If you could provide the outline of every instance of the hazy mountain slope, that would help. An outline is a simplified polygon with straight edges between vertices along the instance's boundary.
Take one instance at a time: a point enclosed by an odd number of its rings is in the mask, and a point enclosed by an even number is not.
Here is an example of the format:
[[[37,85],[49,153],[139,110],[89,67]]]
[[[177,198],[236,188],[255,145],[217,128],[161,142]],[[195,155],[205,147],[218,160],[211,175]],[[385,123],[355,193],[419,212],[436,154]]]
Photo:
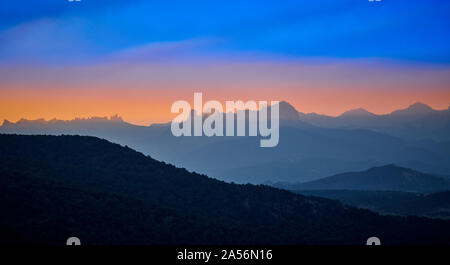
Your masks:
[[[344,172],[361,171],[374,166],[381,166],[386,164],[375,160],[351,161],[336,158],[318,157],[312,157],[298,160],[291,160],[287,159],[283,160],[263,163],[252,166],[235,168],[214,174],[214,176],[221,176],[221,178],[239,183],[262,183],[285,182],[292,183],[307,182],[319,179],[333,175],[337,172]],[[395,162],[400,166],[415,169],[422,172],[450,172],[450,168],[441,168],[427,164],[422,162],[409,160],[410,161]]]
[[[149,126],[136,126],[122,121],[119,117],[86,119],[81,119],[70,121],[44,120],[31,121],[23,120],[16,123],[5,122],[0,128],[1,133],[48,134],[74,134],[95,136],[125,145],[149,155],[158,160],[168,162],[214,177],[229,181],[260,183],[268,180],[275,181],[303,182],[346,171],[361,170],[361,162],[374,161],[372,165],[364,165],[368,167],[390,163],[394,163],[427,172],[442,174],[449,174],[450,146],[446,143],[429,140],[409,141],[383,133],[362,129],[319,128],[298,119],[300,114],[288,102],[280,102],[280,144],[274,148],[259,148],[260,137],[174,137],[171,133],[170,124],[156,124]],[[361,110],[347,112],[344,116],[351,118],[366,119],[375,116]],[[327,163],[310,163],[304,166],[301,161],[319,159]],[[337,166],[334,161],[344,161],[343,166]]]
[[[81,233],[83,241],[104,244],[125,243],[161,243],[186,242],[211,244],[216,243],[322,244],[361,244],[370,236],[376,235],[382,238],[385,244],[404,243],[409,244],[450,243],[450,222],[425,219],[382,216],[367,211],[344,206],[335,201],[298,195],[266,186],[228,184],[156,161],[130,149],[92,137],[62,136],[32,136],[0,135],[0,175],[2,192],[0,230],[7,231],[10,238],[19,235],[18,243],[43,243],[60,244],[66,237]],[[143,232],[142,236],[137,235],[139,231]]]
[[[260,148],[258,143],[260,139],[248,137],[236,138],[232,140],[213,142],[188,152],[179,152],[177,161],[188,168],[228,180],[226,174],[231,168],[235,174],[240,168],[245,168],[282,161],[299,161],[312,158],[320,158],[326,161],[341,160],[351,162],[360,162],[361,160],[376,161],[383,164],[390,163],[401,163],[405,161],[420,161],[438,168],[448,165],[449,158],[426,149],[413,146],[398,138],[383,134],[364,130],[316,129],[299,129],[294,127],[280,126],[280,140],[278,146],[271,148]],[[283,168],[273,168],[273,181],[286,179],[288,175],[276,176],[283,172]],[[298,171],[296,182],[305,181],[312,176],[304,176]],[[318,165],[311,170],[321,170],[325,165]],[[337,166],[333,174],[342,172]],[[264,181],[255,176],[255,183]],[[245,175],[247,181],[251,177],[250,173]],[[295,172],[290,172],[290,180]],[[356,170],[361,168],[355,167],[351,170]],[[314,178],[320,178],[320,173]]]
[[[305,182],[315,180],[335,174],[335,172],[344,172],[356,170],[363,170],[373,166],[382,165],[382,163],[373,160],[369,161],[349,161],[338,159],[333,159],[321,157],[313,157],[296,160],[290,160],[286,159],[277,161],[263,163],[252,166],[235,168],[230,170],[226,170],[217,174],[225,179],[240,183],[261,183],[272,182],[275,180],[279,182]]]
[[[419,172],[414,170],[393,165],[389,165],[385,166],[371,168],[365,171],[344,173],[309,182],[291,186],[290,189],[309,190],[309,189],[322,190],[380,190],[399,191],[422,192],[445,190],[450,189],[450,181],[443,177]]]
[[[324,115],[299,113],[300,120],[304,121],[317,126],[331,128],[362,129],[373,130],[404,138],[410,140],[419,140],[428,139],[438,141],[450,141],[450,109],[444,110],[435,110],[422,103],[418,102],[404,109],[397,110],[389,114],[380,115],[376,115],[363,109],[350,110],[337,117],[332,117]]]

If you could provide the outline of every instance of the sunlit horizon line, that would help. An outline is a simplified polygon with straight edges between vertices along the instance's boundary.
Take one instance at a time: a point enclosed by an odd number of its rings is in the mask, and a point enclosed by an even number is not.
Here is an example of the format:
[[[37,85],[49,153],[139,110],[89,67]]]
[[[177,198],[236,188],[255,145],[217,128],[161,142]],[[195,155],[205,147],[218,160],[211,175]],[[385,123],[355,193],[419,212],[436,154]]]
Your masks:
[[[15,121],[12,121],[6,118],[0,119],[3,121],[2,126],[6,122],[10,122],[16,124],[25,121],[32,121],[30,122],[41,121],[46,123],[55,122],[62,122],[85,121],[98,119],[99,120],[113,121],[119,119],[123,122],[133,125],[138,126],[150,126],[154,124],[166,124],[171,122],[171,118],[163,119],[155,121],[159,119],[152,119],[153,121],[143,121],[139,122],[135,120],[123,118],[124,116],[119,113],[115,113],[110,115],[95,115],[95,114],[88,116],[75,116],[72,118],[67,119],[54,117],[52,118],[28,118],[24,117],[20,118]],[[324,113],[312,112],[304,112],[298,111],[296,107],[288,101],[284,100],[280,100],[278,103],[285,102],[293,107],[300,114],[311,115],[311,114],[336,118],[341,116],[345,113],[354,110],[362,109],[366,111],[371,114],[378,116],[382,116],[389,115],[396,111],[400,110],[404,110],[415,104],[420,103],[425,105],[429,107],[435,111],[441,111],[450,110],[450,102],[447,109],[445,108],[435,108],[430,104],[426,103],[422,101],[416,101],[411,103],[406,107],[396,109],[390,112],[378,113],[370,111],[363,107],[352,108],[345,111],[337,115],[333,115]],[[179,114],[176,113],[169,113],[174,116]],[[195,111],[195,109],[191,107],[191,111]],[[208,113],[202,112],[202,114],[210,114]],[[225,114],[229,112],[227,112],[221,112]],[[249,109],[243,109],[246,110],[251,110]]]

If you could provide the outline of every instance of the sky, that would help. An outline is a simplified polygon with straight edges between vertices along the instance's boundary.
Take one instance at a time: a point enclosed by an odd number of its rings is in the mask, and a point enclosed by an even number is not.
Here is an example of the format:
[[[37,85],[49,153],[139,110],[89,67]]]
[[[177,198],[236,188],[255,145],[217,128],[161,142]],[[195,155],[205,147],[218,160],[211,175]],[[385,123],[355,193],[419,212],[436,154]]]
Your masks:
[[[170,112],[170,105],[177,100],[193,101],[193,92],[202,92],[205,100],[286,100],[303,113],[313,112],[330,115],[338,115],[347,110],[361,107],[378,114],[387,113],[420,101],[438,109],[448,109],[450,101],[450,1],[387,0],[372,2],[361,0],[273,1],[167,1],[83,0],[79,3],[65,0],[23,0],[19,1],[1,1],[0,6],[0,119],[15,121],[21,118],[69,119],[80,117],[120,115],[127,121],[138,124],[169,121],[173,116]]]

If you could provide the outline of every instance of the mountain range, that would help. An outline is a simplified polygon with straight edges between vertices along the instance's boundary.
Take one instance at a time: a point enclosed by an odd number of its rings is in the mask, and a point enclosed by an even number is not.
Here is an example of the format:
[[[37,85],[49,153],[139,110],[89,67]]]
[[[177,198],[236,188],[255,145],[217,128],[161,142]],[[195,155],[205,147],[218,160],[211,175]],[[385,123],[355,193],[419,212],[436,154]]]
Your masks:
[[[374,167],[364,171],[343,173],[313,181],[304,183],[275,183],[267,182],[267,184],[276,187],[293,191],[299,194],[314,196],[338,200],[345,204],[365,209],[369,209],[384,214],[407,215],[417,215],[435,218],[450,219],[450,176],[441,176],[422,173],[411,169],[400,167],[392,164],[378,167]]]
[[[303,113],[299,113],[300,120],[304,121],[317,126],[329,128],[366,129],[385,133],[408,140],[421,140],[425,139],[448,142],[450,139],[450,107],[445,110],[435,110],[425,104],[417,102],[404,109],[396,110],[391,113],[382,115],[378,115],[371,113],[366,110],[361,108],[347,111],[340,116],[334,117],[312,113],[307,114]]]
[[[84,245],[137,244],[315,244],[365,244],[367,238],[375,235],[383,240],[383,244],[450,244],[450,221],[415,217],[384,216],[365,210],[343,205],[338,201],[301,195],[262,185],[240,185],[223,182],[158,161],[126,147],[93,137],[79,136],[31,136],[4,134],[0,136],[0,228],[2,244],[63,244],[69,236],[78,236]]]
[[[287,184],[279,183],[274,185],[281,188],[286,188],[290,190],[349,190],[372,191],[390,191],[413,192],[433,192],[437,191],[450,190],[450,178],[446,176],[440,176],[428,174],[390,164],[378,167],[374,167],[364,171],[343,173],[331,176],[314,181],[296,184]]]
[[[32,121],[23,119],[15,123],[4,121],[0,129],[0,133],[37,134],[47,134],[58,135],[63,134],[95,136],[130,147],[153,157],[158,160],[163,161],[220,179],[240,183],[263,183],[267,181],[280,182],[307,182],[343,172],[363,170],[372,167],[392,163],[424,172],[436,174],[448,174],[450,162],[450,142],[447,138],[450,134],[450,116],[448,110],[436,111],[421,103],[415,104],[404,110],[399,110],[387,115],[376,115],[360,109],[347,112],[338,117],[330,117],[321,115],[300,113],[290,104],[284,101],[280,103],[280,140],[278,146],[273,148],[259,148],[259,137],[175,137],[171,134],[170,123],[147,126],[139,126],[128,123],[117,116],[106,118],[76,119],[71,121],[49,120],[36,120]]]

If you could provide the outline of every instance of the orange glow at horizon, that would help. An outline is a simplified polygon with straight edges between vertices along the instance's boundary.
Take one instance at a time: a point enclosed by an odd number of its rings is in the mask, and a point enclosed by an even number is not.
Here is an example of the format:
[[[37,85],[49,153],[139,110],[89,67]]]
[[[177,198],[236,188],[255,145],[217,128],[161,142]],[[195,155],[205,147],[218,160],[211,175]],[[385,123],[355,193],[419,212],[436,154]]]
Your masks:
[[[435,109],[445,109],[449,108],[450,91],[435,91],[428,93],[418,91],[414,93],[394,92],[330,91],[325,93],[321,91],[279,92],[275,98],[270,92],[259,93],[257,97],[252,97],[250,92],[223,93],[211,91],[186,91],[175,95],[171,92],[157,91],[129,91],[125,94],[118,91],[68,91],[56,93],[51,90],[41,91],[13,92],[0,91],[0,120],[5,119],[14,122],[23,118],[28,119],[37,119],[42,118],[48,120],[52,119],[71,120],[75,118],[108,117],[117,114],[130,123],[140,125],[168,122],[177,115],[170,112],[171,104],[177,100],[187,100],[193,108],[193,92],[203,92],[203,104],[208,100],[217,100],[225,105],[225,101],[230,100],[263,100],[267,101],[276,100],[280,101],[284,100],[290,103],[299,111],[305,113],[313,112],[333,116],[337,116],[348,110],[361,107],[373,113],[380,114],[385,114],[408,106],[419,101],[428,105]]]
[[[287,101],[299,111],[305,113],[315,113],[336,116],[351,109],[363,108],[376,114],[385,114],[420,101],[436,109],[448,109],[450,101],[450,66],[415,65],[361,60],[351,61],[333,61],[313,60],[296,62],[286,61],[255,62],[201,61],[183,63],[137,64],[112,63],[103,65],[54,67],[24,66],[0,66],[0,121],[6,119],[14,122],[21,119],[53,119],[70,120],[75,118],[102,117],[118,114],[126,121],[134,124],[145,125],[170,121],[177,115],[170,112],[172,103],[178,100],[185,100],[191,103],[192,109],[194,92],[203,92],[203,102],[214,99],[224,104],[226,100]]]

